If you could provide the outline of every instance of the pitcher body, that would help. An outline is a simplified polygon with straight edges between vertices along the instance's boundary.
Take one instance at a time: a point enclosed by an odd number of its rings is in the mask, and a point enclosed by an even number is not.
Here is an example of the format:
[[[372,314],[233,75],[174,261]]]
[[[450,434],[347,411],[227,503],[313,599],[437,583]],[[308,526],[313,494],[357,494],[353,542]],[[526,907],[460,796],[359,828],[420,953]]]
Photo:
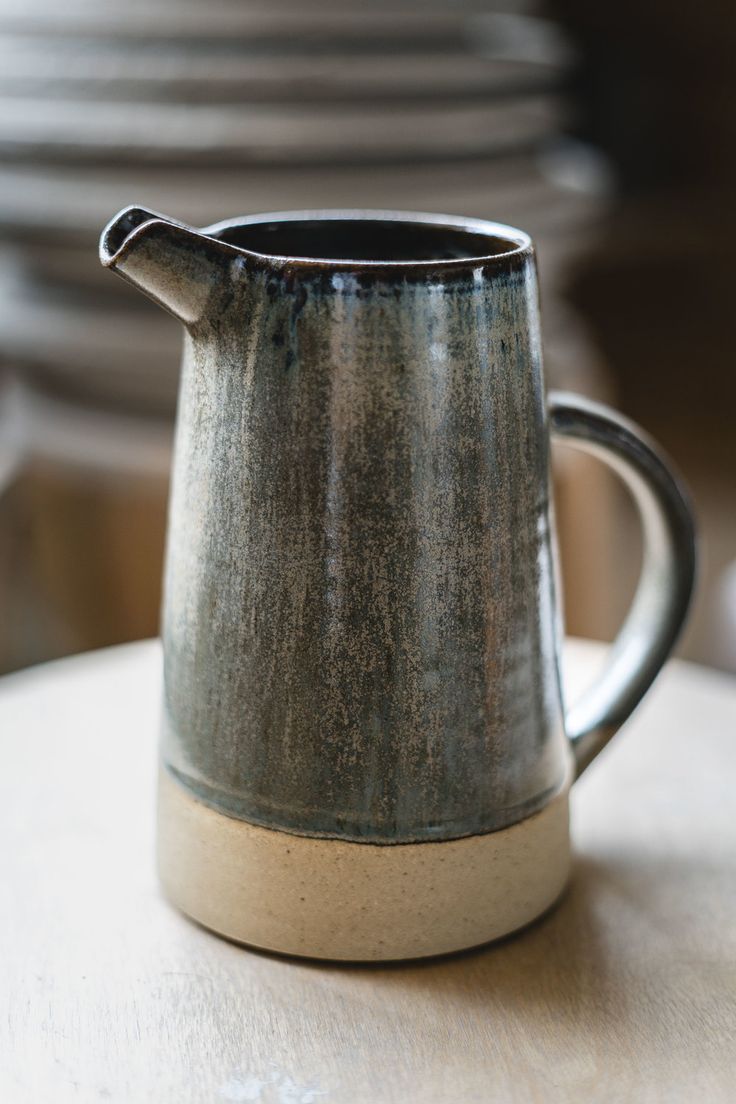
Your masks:
[[[199,234],[163,221],[165,272],[158,269],[150,214],[127,213],[128,222],[107,247],[118,268],[180,317],[186,328],[169,520],[163,609],[164,675],[160,849],[163,882],[176,902],[202,922],[239,940],[291,953],[343,958],[393,958],[437,953],[483,942],[529,921],[560,894],[569,868],[567,793],[574,771],[573,747],[564,728],[559,673],[560,632],[549,487],[549,425],[542,373],[535,260],[531,243],[523,232],[471,220],[342,213],[269,215],[220,224]]]

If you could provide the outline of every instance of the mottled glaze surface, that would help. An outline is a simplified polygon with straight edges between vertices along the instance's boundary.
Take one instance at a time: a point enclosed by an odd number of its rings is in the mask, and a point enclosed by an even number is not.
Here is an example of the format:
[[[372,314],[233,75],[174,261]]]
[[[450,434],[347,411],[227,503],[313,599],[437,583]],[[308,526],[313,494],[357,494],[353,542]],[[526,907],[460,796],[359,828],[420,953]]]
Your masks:
[[[169,525],[163,626],[166,687],[163,756],[177,777],[214,807],[256,823],[305,833],[390,842],[448,838],[501,828],[537,810],[561,784],[570,758],[561,724],[548,492],[548,443],[539,342],[535,261],[527,241],[488,225],[485,237],[429,224],[331,227],[327,249],[346,251],[348,259],[312,265],[259,257],[184,234],[170,239],[175,256],[160,257],[164,222],[130,253],[135,276],[187,322]],[[226,227],[214,234],[256,248],[281,240],[264,230]],[[365,256],[419,256],[420,264],[352,264],[351,247]],[[290,251],[313,249],[317,236],[298,224],[286,234]]]
[[[448,281],[320,271],[298,276],[265,268],[243,274],[215,324],[202,324],[186,343],[170,521],[164,628],[167,697],[164,753],[170,766],[223,808],[260,823],[354,838],[416,839],[454,836],[501,827],[536,809],[561,782],[565,761],[557,683],[548,505],[547,439],[535,314],[536,286],[532,256],[504,269],[472,269]]]
[[[165,654],[164,764],[183,786],[220,813],[289,832],[379,844],[444,840],[507,828],[544,807],[568,773],[572,750],[563,730],[549,493],[549,434],[542,376],[535,260],[526,235],[494,224],[429,216],[324,213],[250,218],[196,232],[139,209],[128,209],[103,234],[102,259],[182,319],[186,332],[169,525],[163,627]],[[567,406],[621,468],[649,489],[643,505],[654,535],[623,663],[616,659],[588,718],[574,730],[587,762],[640,698],[661,664],[683,619],[692,582],[692,557],[677,583],[671,566],[693,533],[680,491],[655,452],[610,412],[597,413],[572,400]]]

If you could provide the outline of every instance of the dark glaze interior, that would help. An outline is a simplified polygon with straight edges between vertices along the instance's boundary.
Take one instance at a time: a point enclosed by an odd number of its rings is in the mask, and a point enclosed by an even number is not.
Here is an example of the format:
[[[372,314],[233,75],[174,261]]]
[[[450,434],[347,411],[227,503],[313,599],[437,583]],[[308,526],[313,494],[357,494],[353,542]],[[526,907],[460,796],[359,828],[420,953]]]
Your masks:
[[[377,219],[314,219],[266,222],[227,228],[217,233],[218,239],[242,249],[266,255],[309,260],[403,263],[469,259],[503,255],[520,249],[519,241],[450,226]]]

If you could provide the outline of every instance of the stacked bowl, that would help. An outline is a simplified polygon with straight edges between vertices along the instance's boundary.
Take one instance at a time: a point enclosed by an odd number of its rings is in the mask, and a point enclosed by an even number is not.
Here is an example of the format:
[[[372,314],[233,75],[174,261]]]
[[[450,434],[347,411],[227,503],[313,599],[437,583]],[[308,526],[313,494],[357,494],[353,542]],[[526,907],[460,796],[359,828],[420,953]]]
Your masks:
[[[143,450],[164,476],[176,395],[180,337],[178,326],[98,268],[96,242],[101,226],[120,207],[134,202],[199,226],[238,214],[290,208],[365,207],[435,211],[485,217],[522,226],[534,235],[539,248],[548,335],[565,334],[565,379],[592,364],[557,303],[561,276],[599,212],[603,200],[588,162],[560,144],[566,117],[564,82],[571,56],[562,36],[520,0],[507,0],[500,11],[484,0],[358,4],[356,0],[314,0],[308,5],[286,0],[209,0],[69,0],[62,6],[46,0],[0,0],[0,363],[13,370],[28,415],[29,449],[77,452],[83,439],[114,455],[117,468],[141,465],[140,426],[159,434],[160,446]],[[68,426],[68,432],[48,432],[51,424]],[[552,354],[551,374],[561,378]]]
[[[204,5],[171,0],[51,3],[5,0],[0,7],[0,228],[4,284],[0,308],[0,352],[46,385],[105,404],[169,417],[175,400],[179,334],[174,326],[98,269],[95,243],[102,224],[125,203],[139,203],[197,225],[255,211],[336,206],[428,210],[488,217],[521,225],[538,239],[547,295],[598,204],[597,196],[560,186],[545,167],[566,115],[561,88],[569,57],[555,29],[507,3],[505,12],[488,12],[486,3],[360,5],[319,1],[306,7],[277,1],[266,4],[220,0]]]

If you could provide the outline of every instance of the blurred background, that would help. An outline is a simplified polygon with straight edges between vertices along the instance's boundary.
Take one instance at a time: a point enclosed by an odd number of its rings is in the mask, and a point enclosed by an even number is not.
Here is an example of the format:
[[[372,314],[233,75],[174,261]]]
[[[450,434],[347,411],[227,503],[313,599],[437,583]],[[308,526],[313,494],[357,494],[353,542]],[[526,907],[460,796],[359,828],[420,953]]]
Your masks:
[[[701,588],[680,653],[736,672],[736,375],[733,350],[736,141],[734,111],[736,8],[705,0],[696,9],[662,0],[528,2],[524,0],[199,0],[0,0],[0,671],[157,632],[167,490],[181,336],[178,325],[98,266],[99,229],[122,206],[136,202],[200,226],[245,213],[303,207],[387,207],[481,216],[521,226],[536,239],[540,264],[548,383],[609,401],[643,424],[671,454],[691,487],[704,540]],[[555,449],[555,474],[567,626],[574,633],[610,640],[631,597],[641,557],[636,519],[625,494],[593,460]]]

